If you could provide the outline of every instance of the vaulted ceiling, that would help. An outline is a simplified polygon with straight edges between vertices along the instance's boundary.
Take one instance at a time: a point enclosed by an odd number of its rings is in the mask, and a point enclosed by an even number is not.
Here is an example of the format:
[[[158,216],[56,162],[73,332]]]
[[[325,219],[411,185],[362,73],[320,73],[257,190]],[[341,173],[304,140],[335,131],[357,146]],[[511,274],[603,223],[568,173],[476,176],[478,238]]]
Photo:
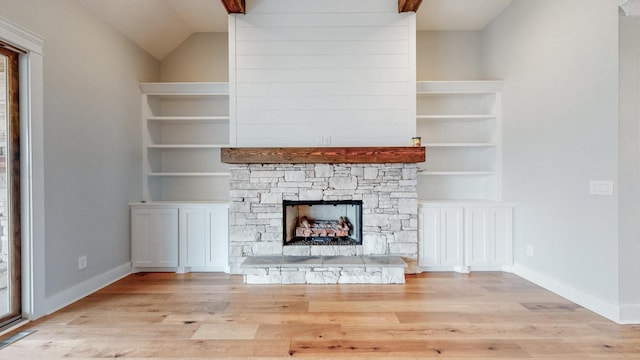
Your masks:
[[[195,32],[227,32],[227,12],[220,0],[76,0],[82,5],[88,8],[106,23],[137,44],[157,59],[161,60]],[[445,31],[480,30],[495,18],[513,0],[423,0],[416,15],[418,31]]]

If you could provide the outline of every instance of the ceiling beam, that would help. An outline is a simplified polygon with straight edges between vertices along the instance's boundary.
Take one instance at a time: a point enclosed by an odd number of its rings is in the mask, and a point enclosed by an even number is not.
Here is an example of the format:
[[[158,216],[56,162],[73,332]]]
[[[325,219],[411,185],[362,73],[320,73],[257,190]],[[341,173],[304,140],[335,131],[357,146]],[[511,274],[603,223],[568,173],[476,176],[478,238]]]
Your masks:
[[[398,0],[398,9],[400,13],[405,12],[417,12],[417,11],[421,4],[422,0]]]
[[[229,14],[236,13],[245,14],[246,10],[245,5],[245,0],[221,0],[222,3],[226,9]]]
[[[229,14],[234,13],[238,13],[245,14],[246,10],[245,5],[245,0],[220,0]],[[399,12],[417,12],[418,9],[422,2],[422,0],[398,0],[398,8]]]

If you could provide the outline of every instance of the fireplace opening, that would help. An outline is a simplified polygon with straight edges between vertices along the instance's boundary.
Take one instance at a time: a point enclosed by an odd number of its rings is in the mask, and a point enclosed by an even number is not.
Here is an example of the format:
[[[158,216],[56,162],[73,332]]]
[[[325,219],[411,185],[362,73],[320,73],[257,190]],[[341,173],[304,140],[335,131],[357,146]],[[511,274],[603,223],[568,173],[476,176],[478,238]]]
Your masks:
[[[284,200],[283,205],[283,245],[362,245],[362,201],[358,200],[336,201],[294,201]]]

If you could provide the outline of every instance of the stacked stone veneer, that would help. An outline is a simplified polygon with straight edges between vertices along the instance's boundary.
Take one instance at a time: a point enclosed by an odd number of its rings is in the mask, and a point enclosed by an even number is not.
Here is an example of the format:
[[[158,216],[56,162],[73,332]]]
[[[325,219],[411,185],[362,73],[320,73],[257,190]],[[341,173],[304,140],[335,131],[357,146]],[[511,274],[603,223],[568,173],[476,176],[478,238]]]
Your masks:
[[[407,272],[414,272],[418,253],[418,239],[417,166],[413,164],[281,164],[271,165],[242,164],[230,166],[230,261],[231,273],[242,274],[240,265],[248,256],[267,255],[297,255],[301,256],[318,255],[326,256],[337,255],[351,256],[358,255],[399,255],[409,264]],[[323,200],[327,201],[344,200],[363,200],[363,244],[351,246],[299,246],[293,245],[283,246],[283,200]]]

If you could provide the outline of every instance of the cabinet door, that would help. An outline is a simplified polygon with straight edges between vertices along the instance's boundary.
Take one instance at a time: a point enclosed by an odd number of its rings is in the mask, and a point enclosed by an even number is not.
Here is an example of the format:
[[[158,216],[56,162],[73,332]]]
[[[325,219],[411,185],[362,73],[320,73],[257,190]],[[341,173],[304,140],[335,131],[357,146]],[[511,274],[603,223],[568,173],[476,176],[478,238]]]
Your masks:
[[[471,266],[489,266],[510,265],[512,262],[512,209],[508,207],[495,207],[491,208],[469,208],[467,211],[465,236],[467,241],[467,264]]]
[[[464,212],[463,208],[442,208],[440,212],[440,222],[441,226],[440,235],[441,265],[446,266],[458,266],[463,265],[464,258],[463,256],[464,222]]]
[[[176,267],[178,264],[178,213],[177,209],[142,209],[132,209],[131,213],[132,229],[132,263],[134,267]]]
[[[440,249],[440,231],[441,225],[439,208],[419,208],[419,238],[420,242],[419,247],[419,264],[422,266],[440,266],[440,260],[441,256]]]
[[[421,266],[456,266],[463,265],[463,246],[464,232],[463,219],[464,213],[463,208],[430,208],[426,207],[420,209],[419,219],[420,218],[419,230],[420,234],[420,251],[419,258]]]
[[[179,262],[180,266],[195,267],[201,267],[205,266],[206,260],[206,240],[209,236],[209,211],[205,208],[181,208],[179,212],[179,224],[180,232],[179,239],[180,257]]]
[[[472,266],[487,265],[491,264],[492,241],[493,233],[491,225],[491,209],[479,208],[468,208],[466,216],[465,236],[467,242],[466,261],[467,265]]]
[[[189,267],[213,267],[228,266],[228,206],[224,205],[219,206],[186,208],[180,208],[180,266]]]
[[[206,254],[205,265],[211,267],[228,266],[228,211],[228,205],[212,206],[208,211],[209,234],[205,246]]]

